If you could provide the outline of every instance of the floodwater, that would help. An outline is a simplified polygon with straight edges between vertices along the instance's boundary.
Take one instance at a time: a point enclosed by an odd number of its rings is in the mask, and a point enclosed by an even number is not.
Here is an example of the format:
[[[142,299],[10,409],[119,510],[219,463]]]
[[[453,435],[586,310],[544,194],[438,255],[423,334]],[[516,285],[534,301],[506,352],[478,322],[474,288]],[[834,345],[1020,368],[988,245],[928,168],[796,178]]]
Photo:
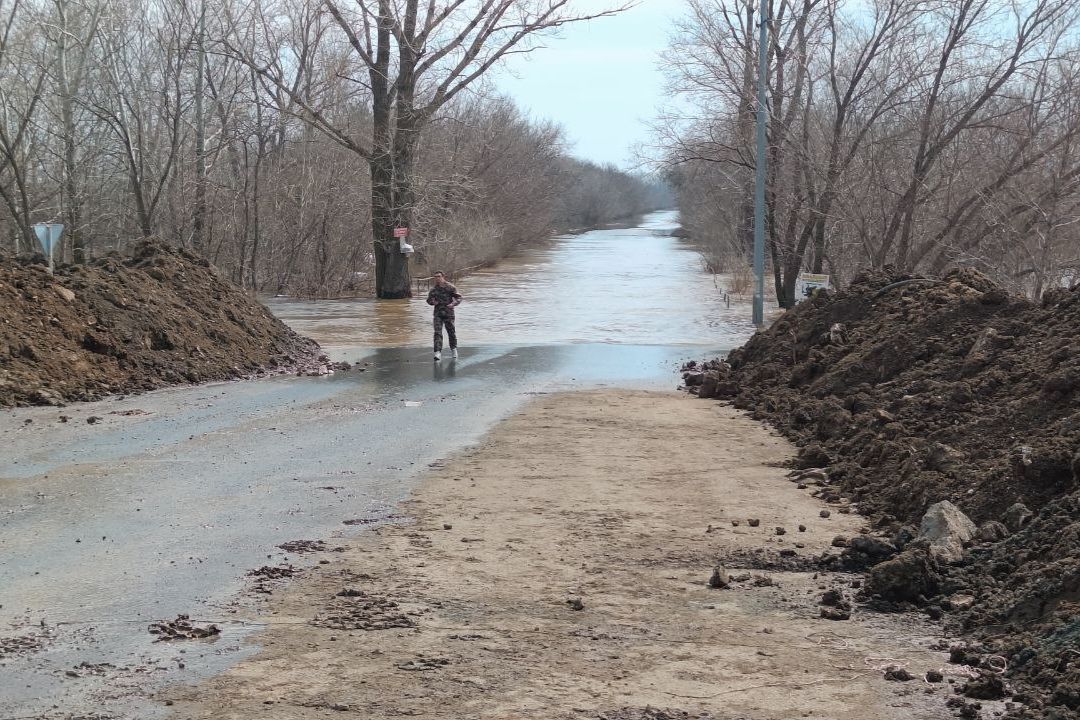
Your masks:
[[[312,559],[283,552],[275,546],[288,540],[342,538],[389,519],[422,470],[479,439],[486,430],[535,394],[577,387],[613,386],[675,388],[679,361],[718,354],[743,341],[751,331],[746,304],[728,308],[712,277],[701,272],[697,255],[670,236],[676,216],[658,212],[635,229],[596,231],[566,238],[457,283],[466,299],[458,311],[462,358],[433,363],[430,353],[430,310],[421,299],[377,303],[373,301],[302,302],[278,299],[269,304],[287,323],[319,340],[333,357],[365,363],[352,372],[324,378],[284,377],[174,389],[64,408],[30,408],[5,412],[0,421],[0,717],[60,717],[75,715],[149,718],[165,712],[148,694],[163,683],[190,682],[223,668],[258,647],[245,639],[253,629],[239,619],[252,613],[246,571],[266,565],[306,566]],[[217,640],[154,644],[146,625],[182,614],[219,623],[225,632]],[[38,647],[15,649],[9,641],[17,636]]]
[[[752,330],[745,304],[726,305],[721,281],[703,271],[699,255],[670,233],[679,225],[676,212],[661,212],[648,215],[640,226],[629,229],[603,230],[557,239],[549,247],[533,250],[461,279],[457,285],[465,300],[457,310],[459,338],[463,345],[500,345],[609,344],[676,347],[730,347],[741,343]],[[267,300],[273,311],[301,332],[316,338],[333,352],[342,348],[426,346],[431,342],[431,311],[421,297],[400,301],[348,300],[305,302],[276,298]]]

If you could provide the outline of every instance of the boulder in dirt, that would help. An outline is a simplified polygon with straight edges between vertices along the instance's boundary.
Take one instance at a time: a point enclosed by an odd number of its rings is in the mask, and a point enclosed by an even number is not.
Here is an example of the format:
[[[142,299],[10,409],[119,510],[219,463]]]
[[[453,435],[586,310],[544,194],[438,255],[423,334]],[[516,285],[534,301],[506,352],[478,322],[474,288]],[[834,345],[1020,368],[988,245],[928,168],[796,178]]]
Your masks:
[[[908,549],[891,559],[875,565],[869,572],[866,585],[866,594],[878,596],[887,601],[917,601],[920,596],[928,597],[936,593],[940,581],[933,558],[927,551],[913,548]]]
[[[850,610],[833,607],[820,607],[820,616],[824,619],[836,621],[841,621],[850,619]]]
[[[57,295],[62,299],[69,303],[73,302],[76,298],[76,294],[71,290],[62,286],[56,285],[53,288]]]
[[[722,589],[727,587],[730,585],[731,579],[727,570],[722,566],[718,565],[714,569],[709,579],[708,583],[711,588],[718,589]]]
[[[964,545],[971,542],[977,531],[975,524],[953,504],[946,500],[931,505],[922,518],[918,538],[929,542],[931,552],[939,559],[946,562],[956,562],[962,559]]]
[[[871,413],[875,421],[883,425],[896,422],[896,417],[884,409],[878,408]]]
[[[986,365],[991,358],[994,344],[998,334],[994,328],[985,328],[978,336],[965,357],[964,364],[964,370],[969,373],[977,371]]]
[[[853,553],[860,553],[867,556],[873,560],[882,560],[896,554],[897,550],[895,546],[879,538],[868,535],[857,535],[848,542],[848,549]]]
[[[903,525],[895,532],[891,540],[893,545],[899,550],[903,550],[909,544],[918,536],[918,529],[911,525]]]
[[[884,670],[884,678],[889,681],[905,682],[913,680],[914,678],[909,671],[902,667],[898,666],[890,666]]]
[[[716,397],[720,378],[719,374],[715,372],[708,372],[704,374],[697,394],[699,398],[708,399]]]
[[[1009,533],[1008,528],[1002,523],[998,521],[985,521],[977,530],[975,537],[979,542],[989,543],[998,542],[1006,538]]]
[[[822,468],[831,464],[832,459],[828,452],[820,445],[815,443],[802,447],[798,452],[796,462],[798,468],[803,469]]]
[[[965,611],[970,609],[975,605],[976,599],[973,595],[962,593],[953,594],[949,599],[949,604],[954,611]]]
[[[983,700],[1000,700],[1008,695],[1004,681],[998,673],[983,672],[980,676],[969,681],[962,687],[961,692],[964,696],[974,699]]]
[[[850,610],[851,605],[844,597],[841,591],[834,589],[830,589],[823,594],[820,600],[820,605],[831,607],[839,608],[843,610]]]
[[[1033,518],[1033,514],[1024,504],[1017,502],[1012,505],[1007,509],[1001,519],[1010,531],[1016,532],[1022,528]]]
[[[64,406],[62,398],[52,391],[45,389],[37,389],[30,397],[36,404],[52,406]]]

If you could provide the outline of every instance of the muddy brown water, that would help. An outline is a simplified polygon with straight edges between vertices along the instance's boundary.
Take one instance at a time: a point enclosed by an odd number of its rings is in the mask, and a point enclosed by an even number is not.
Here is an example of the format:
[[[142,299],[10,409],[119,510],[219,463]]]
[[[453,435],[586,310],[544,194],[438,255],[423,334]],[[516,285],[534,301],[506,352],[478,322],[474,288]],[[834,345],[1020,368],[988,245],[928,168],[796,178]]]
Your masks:
[[[751,332],[746,305],[726,306],[720,284],[702,271],[699,257],[670,234],[677,221],[673,213],[656,213],[634,229],[596,231],[566,238],[457,282],[466,299],[458,313],[461,359],[434,363],[430,355],[430,310],[420,298],[398,302],[269,300],[272,309],[295,328],[319,340],[335,358],[364,362],[364,370],[323,378],[281,378],[180,388],[64,408],[26,408],[0,415],[0,639],[21,638],[0,648],[0,718],[102,713],[146,718],[164,710],[143,701],[148,688],[217,672],[254,649],[240,640],[253,629],[235,620],[252,601],[244,592],[247,571],[266,565],[292,564],[301,569],[318,558],[280,551],[276,545],[300,539],[327,540],[365,532],[390,518],[420,470],[470,444],[533,394],[585,387],[674,388],[680,360],[720,353],[742,342]],[[156,643],[146,626],[181,614],[218,623],[224,632],[211,640]]]
[[[671,233],[678,225],[675,212],[661,212],[648,215],[637,228],[598,231],[560,238],[547,247],[532,250],[459,280],[456,284],[466,299],[457,311],[460,341],[465,346],[500,345],[611,344],[653,346],[731,346],[742,342],[751,328],[745,305],[728,306],[723,294],[724,279],[702,272],[701,258]],[[428,346],[431,342],[431,311],[421,297],[400,301],[351,300],[295,301],[284,298],[267,298],[270,307],[296,329],[315,338],[332,351],[368,347]]]

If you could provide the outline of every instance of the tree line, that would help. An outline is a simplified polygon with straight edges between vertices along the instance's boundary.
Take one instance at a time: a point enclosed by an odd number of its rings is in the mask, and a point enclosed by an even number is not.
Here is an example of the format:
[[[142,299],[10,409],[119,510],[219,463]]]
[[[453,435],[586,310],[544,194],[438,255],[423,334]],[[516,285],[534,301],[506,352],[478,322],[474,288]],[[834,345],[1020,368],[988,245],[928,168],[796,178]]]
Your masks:
[[[764,0],[769,20],[766,243],[776,296],[784,306],[792,304],[800,271],[828,272],[841,282],[861,268],[891,265],[910,272],[935,273],[956,264],[978,267],[1013,289],[1037,296],[1050,287],[1078,280],[1080,267],[1080,4],[1072,0],[850,0]],[[758,6],[757,0],[688,0],[665,60],[671,92],[680,98],[657,125],[686,231],[705,247],[714,268],[744,267],[752,241]]]
[[[411,271],[392,231],[407,226],[421,268],[452,270],[487,262],[560,231],[606,223],[656,208],[660,200],[651,180],[571,158],[560,127],[527,118],[511,101],[493,93],[484,75],[508,55],[532,50],[535,36],[609,11],[575,15],[568,0],[259,0],[213,3],[202,0],[0,0],[0,249],[21,254],[37,250],[32,225],[39,222],[63,222],[66,227],[60,260],[77,263],[124,247],[142,237],[156,237],[203,254],[238,284],[260,291],[324,296],[373,290],[382,298],[408,295]]]

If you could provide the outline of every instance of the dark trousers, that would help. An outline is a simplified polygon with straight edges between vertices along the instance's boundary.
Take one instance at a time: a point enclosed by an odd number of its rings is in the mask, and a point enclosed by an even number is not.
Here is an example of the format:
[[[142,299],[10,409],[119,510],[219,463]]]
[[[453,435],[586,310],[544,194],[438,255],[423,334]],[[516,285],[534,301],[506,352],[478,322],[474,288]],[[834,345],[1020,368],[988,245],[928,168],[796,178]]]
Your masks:
[[[442,309],[436,308],[433,319],[434,331],[434,351],[441,352],[443,345],[443,328],[445,327],[447,336],[449,340],[449,345],[451,349],[457,348],[457,340],[455,324],[455,314],[453,310],[448,308]]]

